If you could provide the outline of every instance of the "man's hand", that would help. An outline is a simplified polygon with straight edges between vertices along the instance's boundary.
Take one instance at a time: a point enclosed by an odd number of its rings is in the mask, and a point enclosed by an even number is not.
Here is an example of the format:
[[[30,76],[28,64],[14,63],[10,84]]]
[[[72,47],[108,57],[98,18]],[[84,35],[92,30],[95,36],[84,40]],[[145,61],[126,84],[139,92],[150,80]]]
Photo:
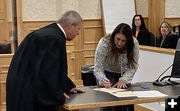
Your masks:
[[[84,93],[86,91],[76,88],[77,87],[73,88],[68,92],[73,93]]]
[[[104,79],[103,84],[105,88],[110,88],[111,86],[110,80],[105,80]]]
[[[73,93],[84,93],[86,91],[76,88],[77,87],[73,88],[68,92]],[[63,94],[66,99],[67,99],[71,98],[65,93]]]
[[[113,87],[121,88],[122,89],[126,89],[127,87],[125,83],[121,80],[119,80]]]
[[[71,98],[65,93],[63,94],[66,99],[67,99]]]

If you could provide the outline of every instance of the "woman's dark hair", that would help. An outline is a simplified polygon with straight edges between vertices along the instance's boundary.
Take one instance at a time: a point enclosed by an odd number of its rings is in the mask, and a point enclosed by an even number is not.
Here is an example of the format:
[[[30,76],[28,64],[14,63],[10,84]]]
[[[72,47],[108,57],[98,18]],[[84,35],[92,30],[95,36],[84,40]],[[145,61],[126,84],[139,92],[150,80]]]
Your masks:
[[[124,35],[126,37],[127,41],[125,47],[125,48],[127,52],[127,56],[128,62],[130,66],[135,67],[135,64],[133,63],[136,63],[134,59],[134,55],[133,50],[134,46],[134,42],[132,34],[132,31],[129,25],[124,23],[122,23],[118,25],[114,30],[111,35],[111,40],[112,50],[112,54],[116,56],[116,58],[119,51],[116,47],[114,39],[115,39],[115,35],[119,33]]]
[[[132,28],[133,34],[135,37],[136,31],[135,18],[135,17],[139,16],[141,21],[140,30],[142,31],[146,31],[147,30],[145,25],[144,20],[142,16],[143,15],[137,15],[139,14],[135,15],[134,16],[132,22]]]

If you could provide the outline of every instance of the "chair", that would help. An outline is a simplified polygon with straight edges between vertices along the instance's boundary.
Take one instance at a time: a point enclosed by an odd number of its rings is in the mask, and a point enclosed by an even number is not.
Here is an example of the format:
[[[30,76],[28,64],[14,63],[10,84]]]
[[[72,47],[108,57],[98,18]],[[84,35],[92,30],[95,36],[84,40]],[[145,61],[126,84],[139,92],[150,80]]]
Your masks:
[[[7,54],[11,53],[11,44],[9,43],[0,43],[0,54]]]
[[[81,71],[83,83],[84,86],[93,86],[97,85],[96,80],[96,79],[93,72],[94,68],[94,65],[85,65],[87,66],[82,66],[82,71]]]
[[[149,32],[150,34],[149,33],[150,37],[149,35],[150,39],[149,44],[150,46],[154,46],[155,44],[154,45],[154,40],[155,38],[153,33]]]

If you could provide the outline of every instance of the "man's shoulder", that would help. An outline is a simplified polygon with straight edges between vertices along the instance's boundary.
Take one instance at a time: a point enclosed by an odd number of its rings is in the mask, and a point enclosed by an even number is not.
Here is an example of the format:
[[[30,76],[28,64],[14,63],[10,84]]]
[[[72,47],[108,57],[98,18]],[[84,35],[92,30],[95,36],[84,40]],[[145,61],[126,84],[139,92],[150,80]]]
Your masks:
[[[52,31],[55,31],[53,30],[57,28],[57,24],[55,23],[51,23],[53,24],[50,24],[39,29],[33,32],[38,33],[48,33]]]

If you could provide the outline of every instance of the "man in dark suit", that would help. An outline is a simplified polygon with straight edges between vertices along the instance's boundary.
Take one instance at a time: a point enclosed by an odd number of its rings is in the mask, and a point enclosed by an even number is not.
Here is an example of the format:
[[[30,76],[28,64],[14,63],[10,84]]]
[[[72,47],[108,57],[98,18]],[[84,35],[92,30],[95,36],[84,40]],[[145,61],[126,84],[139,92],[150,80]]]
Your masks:
[[[83,20],[77,12],[73,11],[68,11],[62,15],[62,16],[57,22],[44,27],[27,35],[18,48],[13,57],[8,73],[7,78],[6,95],[7,111],[58,111],[59,105],[61,105],[65,102],[65,98],[69,98],[68,93],[85,92],[77,88],[74,84],[67,76],[67,68],[66,45],[66,40],[72,40],[75,36],[79,34]]]

